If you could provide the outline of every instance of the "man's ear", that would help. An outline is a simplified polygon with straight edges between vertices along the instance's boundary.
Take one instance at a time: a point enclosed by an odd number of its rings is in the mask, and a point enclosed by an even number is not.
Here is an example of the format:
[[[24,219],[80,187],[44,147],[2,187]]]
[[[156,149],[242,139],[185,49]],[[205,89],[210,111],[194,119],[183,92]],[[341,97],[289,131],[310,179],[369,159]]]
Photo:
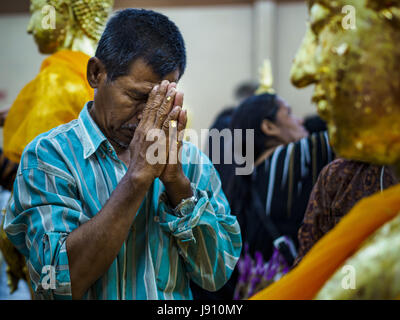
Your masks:
[[[261,131],[266,135],[272,137],[279,136],[280,134],[280,130],[278,126],[273,122],[267,119],[264,119],[261,124]]]
[[[94,89],[98,88],[101,82],[105,80],[107,77],[107,75],[104,64],[96,57],[93,57],[89,59],[87,69],[87,79],[90,86]]]

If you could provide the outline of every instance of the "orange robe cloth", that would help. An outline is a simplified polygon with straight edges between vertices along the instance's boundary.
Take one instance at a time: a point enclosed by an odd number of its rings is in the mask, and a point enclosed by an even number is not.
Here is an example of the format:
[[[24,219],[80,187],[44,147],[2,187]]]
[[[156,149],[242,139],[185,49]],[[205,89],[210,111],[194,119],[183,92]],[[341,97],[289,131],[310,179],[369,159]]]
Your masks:
[[[298,266],[280,280],[250,298],[252,300],[306,300],[313,299],[322,288],[325,283],[343,264],[347,259],[353,255],[364,241],[382,226],[397,216],[400,212],[400,184],[360,201],[335,227],[321,239],[315,245],[303,259]]]
[[[53,54],[43,61],[39,74],[21,90],[10,110],[5,121],[3,134],[4,142],[3,150],[6,157],[14,162],[19,163],[23,150],[36,136],[53,128],[77,118],[79,114],[86,102],[93,99],[94,92],[87,81],[86,76],[87,63],[90,57],[82,52],[63,50]]]

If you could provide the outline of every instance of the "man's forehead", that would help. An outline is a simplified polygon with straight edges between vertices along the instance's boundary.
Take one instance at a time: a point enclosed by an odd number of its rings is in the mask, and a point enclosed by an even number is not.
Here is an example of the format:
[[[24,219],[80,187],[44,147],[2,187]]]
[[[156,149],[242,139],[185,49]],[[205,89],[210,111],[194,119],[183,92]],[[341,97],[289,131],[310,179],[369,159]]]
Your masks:
[[[130,64],[128,75],[133,79],[138,82],[155,84],[160,83],[163,79],[167,80],[171,82],[177,82],[179,79],[180,73],[178,69],[164,76],[161,76],[155,72],[153,67],[149,64],[142,58],[138,58]]]

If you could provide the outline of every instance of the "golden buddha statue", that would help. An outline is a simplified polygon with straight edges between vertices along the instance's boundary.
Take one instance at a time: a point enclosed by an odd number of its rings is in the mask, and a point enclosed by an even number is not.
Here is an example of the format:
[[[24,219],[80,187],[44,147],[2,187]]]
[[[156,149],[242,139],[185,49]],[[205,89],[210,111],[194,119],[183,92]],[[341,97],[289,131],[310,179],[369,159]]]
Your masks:
[[[310,17],[305,37],[293,64],[291,78],[294,85],[301,88],[315,83],[313,99],[320,115],[328,124],[330,141],[336,153],[342,157],[376,164],[393,166],[400,173],[400,48],[397,44],[400,39],[400,0],[308,0]],[[394,299],[400,297],[400,235],[400,184],[362,200],[328,233],[314,246],[297,267],[279,281],[253,297],[253,299]],[[352,270],[353,286],[346,286],[347,270]],[[349,26],[349,16],[353,21]]]
[[[4,155],[13,162],[19,163],[22,152],[26,145],[38,135],[60,125],[77,118],[86,102],[93,99],[94,92],[87,82],[86,75],[87,62],[94,53],[99,40],[113,6],[113,0],[31,0],[31,17],[27,31],[32,34],[40,52],[44,54],[52,54],[43,61],[38,75],[22,89],[9,111],[4,124]],[[12,293],[17,287],[19,279],[29,280],[24,259],[8,240],[2,228],[1,218],[0,243],[0,248],[8,265],[9,284]]]
[[[318,112],[328,123],[331,144],[342,157],[379,164],[395,164],[400,162],[400,82],[394,74],[399,68],[400,48],[394,44],[400,37],[399,23],[400,15],[399,8],[393,5],[396,1],[390,1],[391,7],[385,6],[384,1],[374,1],[360,0],[358,1],[310,1],[310,19],[307,33],[299,52],[296,57],[292,70],[292,82],[299,87],[316,84],[313,100],[317,104]],[[343,25],[344,14],[341,9],[346,5],[352,5],[355,13],[355,29],[345,29]]]
[[[18,163],[23,150],[28,143],[39,134],[49,130],[56,126],[70,121],[76,118],[85,103],[93,98],[93,92],[86,80],[86,66],[90,56],[94,55],[96,46],[113,6],[113,0],[31,0],[31,7],[32,13],[27,32],[32,34],[41,53],[53,54],[44,60],[39,73],[36,78],[24,87],[9,111],[4,126],[4,153],[8,159]],[[46,6],[54,9],[53,24],[48,21],[53,16],[45,10]],[[49,15],[48,18],[43,12]]]

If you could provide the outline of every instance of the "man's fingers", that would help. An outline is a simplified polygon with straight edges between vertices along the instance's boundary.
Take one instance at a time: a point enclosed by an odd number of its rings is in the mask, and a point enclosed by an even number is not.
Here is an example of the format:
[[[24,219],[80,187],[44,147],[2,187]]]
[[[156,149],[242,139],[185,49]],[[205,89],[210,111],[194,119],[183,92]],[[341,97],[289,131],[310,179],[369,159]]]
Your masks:
[[[183,100],[184,96],[183,92],[177,92],[175,96],[174,107],[177,106],[183,106]]]
[[[181,108],[177,106],[178,107],[174,107],[172,111],[168,114],[167,118],[165,119],[163,123],[162,128],[168,136],[168,131],[169,133],[170,128],[177,130],[178,130],[177,125],[178,127],[178,119]]]
[[[176,141],[177,147],[177,155],[180,151],[183,143],[185,133],[184,130],[186,128],[187,120],[187,111],[185,110],[181,110],[178,117],[178,129]]]
[[[179,116],[182,111],[181,107],[177,106],[173,108],[173,109],[168,116],[163,125],[163,129],[167,137],[167,141],[166,150],[168,150],[168,164],[176,164],[179,146],[178,138],[179,130]]]
[[[181,108],[179,107],[175,107],[169,114],[167,118],[164,122],[162,126],[163,131],[164,131],[167,138],[167,150],[171,149],[170,148],[170,143],[174,143],[176,144],[178,132],[178,119]]]
[[[163,80],[160,85],[156,85],[149,94],[149,98],[146,105],[145,109],[143,111],[141,123],[149,123],[152,127],[153,125],[157,128],[164,128],[164,123],[168,117],[172,109],[177,105],[181,106],[183,102],[183,93],[177,92],[176,88],[177,84],[175,82],[171,82],[171,83],[167,80]]]
[[[162,81],[160,85],[156,85],[152,90],[149,95],[149,97],[142,115],[142,120],[146,121],[144,122],[150,121],[152,125],[155,121],[157,114],[158,111],[163,102],[169,86],[170,85],[169,81],[165,80],[163,81]]]
[[[176,88],[177,84],[175,82],[171,82],[168,87],[167,91],[169,91],[173,88],[177,89]]]
[[[173,104],[175,100],[176,92],[176,88],[172,86],[166,95],[157,112],[155,123],[156,127],[160,128],[168,117],[170,112],[173,107]]]
[[[181,131],[185,129],[186,128],[187,120],[187,111],[185,110],[181,110],[178,117],[178,131]]]

